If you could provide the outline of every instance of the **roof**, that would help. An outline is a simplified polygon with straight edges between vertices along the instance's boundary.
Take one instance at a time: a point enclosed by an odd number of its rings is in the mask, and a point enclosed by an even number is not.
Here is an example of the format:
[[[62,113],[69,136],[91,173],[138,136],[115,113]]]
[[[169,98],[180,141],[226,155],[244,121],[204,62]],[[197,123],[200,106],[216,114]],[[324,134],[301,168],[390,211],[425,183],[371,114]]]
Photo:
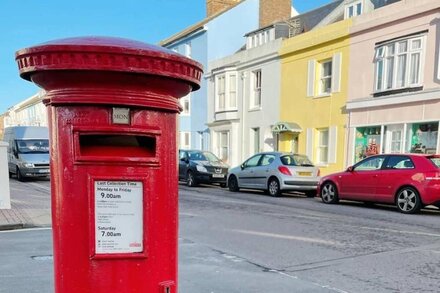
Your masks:
[[[199,22],[177,33],[170,37],[159,42],[160,47],[161,46],[166,46],[187,36],[198,31],[204,30],[203,29],[205,24],[228,11],[232,9],[240,4],[246,0],[244,0],[232,5],[226,9],[219,12],[211,16],[206,18]]]
[[[342,0],[336,0],[315,9],[298,15],[288,20],[289,23],[294,23],[295,21],[299,21],[301,28],[300,33],[308,31],[312,29],[319,24],[328,16],[338,7],[345,1]]]

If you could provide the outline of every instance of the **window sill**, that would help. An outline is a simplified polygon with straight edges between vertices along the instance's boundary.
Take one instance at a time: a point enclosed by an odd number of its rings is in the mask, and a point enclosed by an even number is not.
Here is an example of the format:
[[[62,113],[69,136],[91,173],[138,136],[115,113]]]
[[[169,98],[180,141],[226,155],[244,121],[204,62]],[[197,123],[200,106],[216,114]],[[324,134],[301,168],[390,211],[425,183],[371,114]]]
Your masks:
[[[320,94],[313,97],[315,99],[323,98],[327,97],[331,97],[331,93],[322,93],[324,94]]]
[[[261,106],[259,107],[254,107],[249,109],[248,111],[251,112],[261,111],[262,110]]]
[[[225,109],[217,110],[216,109],[215,114],[219,114],[232,112],[236,112],[239,110],[236,108],[233,108],[229,109]]]
[[[329,167],[329,164],[327,163],[318,163],[317,162],[316,167],[321,167],[325,168]]]
[[[403,88],[386,90],[382,91],[375,92],[371,95],[374,97],[379,97],[384,96],[397,94],[402,93],[410,92],[414,92],[423,90],[423,86],[415,86],[411,87],[407,87]]]

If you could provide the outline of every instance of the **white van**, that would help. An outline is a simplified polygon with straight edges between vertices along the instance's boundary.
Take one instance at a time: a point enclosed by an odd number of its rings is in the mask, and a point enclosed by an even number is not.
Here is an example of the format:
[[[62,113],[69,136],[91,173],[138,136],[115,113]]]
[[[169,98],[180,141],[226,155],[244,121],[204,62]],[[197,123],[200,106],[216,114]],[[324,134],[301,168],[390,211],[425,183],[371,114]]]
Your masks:
[[[49,133],[47,127],[27,126],[6,127],[3,140],[9,144],[7,152],[9,172],[10,178],[14,173],[19,181],[23,181],[27,177],[45,177],[50,174],[49,161]]]

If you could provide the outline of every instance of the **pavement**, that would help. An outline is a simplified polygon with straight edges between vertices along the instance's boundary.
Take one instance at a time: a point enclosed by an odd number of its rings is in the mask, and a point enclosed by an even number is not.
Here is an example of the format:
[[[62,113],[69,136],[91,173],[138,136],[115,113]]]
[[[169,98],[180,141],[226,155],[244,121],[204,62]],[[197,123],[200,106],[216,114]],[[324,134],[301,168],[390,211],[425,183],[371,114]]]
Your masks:
[[[44,181],[48,181],[50,179],[39,179],[34,181],[19,182],[14,178],[9,179],[11,195],[11,209],[0,209],[0,230],[6,230],[37,227],[51,227],[50,184],[40,184]],[[30,194],[29,190],[33,190]]]

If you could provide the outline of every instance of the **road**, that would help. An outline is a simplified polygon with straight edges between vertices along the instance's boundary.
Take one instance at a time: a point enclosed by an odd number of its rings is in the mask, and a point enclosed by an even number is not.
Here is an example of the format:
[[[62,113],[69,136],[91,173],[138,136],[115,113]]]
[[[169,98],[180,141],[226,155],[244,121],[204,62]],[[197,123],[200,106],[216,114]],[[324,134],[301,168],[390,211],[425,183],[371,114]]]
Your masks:
[[[179,292],[186,293],[285,292],[439,292],[438,286],[440,278],[440,212],[436,209],[425,209],[418,215],[402,215],[394,207],[378,205],[369,206],[359,203],[344,201],[337,205],[325,205],[317,198],[307,198],[301,195],[287,194],[279,198],[272,198],[260,192],[245,192],[233,193],[219,187],[201,186],[193,189],[180,184]],[[29,195],[35,190],[42,191],[50,185],[48,181],[37,181],[32,184],[15,182],[21,189],[29,188]],[[0,250],[4,243],[12,243],[19,238],[12,233],[0,234]],[[50,245],[44,244],[45,250],[39,252],[31,251],[28,256],[50,255]],[[46,234],[46,242],[50,241],[50,233],[42,231]],[[50,277],[45,284],[52,283]]]
[[[180,225],[180,234],[182,238],[207,246],[224,254],[250,263],[264,271],[273,272],[296,279],[306,280],[325,288],[330,288],[337,292],[439,292],[440,270],[440,212],[436,209],[425,209],[418,215],[405,215],[400,213],[393,207],[376,205],[371,207],[361,203],[347,202],[336,205],[325,205],[317,198],[310,199],[300,195],[287,194],[280,198],[271,198],[259,192],[230,193],[224,189],[201,187],[193,189],[181,186],[180,195],[181,220]]]

